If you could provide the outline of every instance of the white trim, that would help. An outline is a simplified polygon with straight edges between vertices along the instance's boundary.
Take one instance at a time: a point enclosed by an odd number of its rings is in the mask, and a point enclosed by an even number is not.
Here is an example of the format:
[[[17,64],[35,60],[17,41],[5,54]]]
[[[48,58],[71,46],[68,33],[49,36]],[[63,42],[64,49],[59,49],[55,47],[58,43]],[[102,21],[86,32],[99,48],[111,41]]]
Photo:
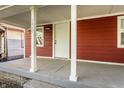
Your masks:
[[[55,27],[54,29],[55,25],[54,27],[55,24],[52,24],[53,28],[52,29],[52,57],[55,58],[55,41],[54,43],[55,37],[54,38],[55,34],[54,36],[55,32],[54,34],[55,31]]]
[[[54,57],[56,58],[45,56],[37,56],[37,58],[41,58],[48,59],[52,59],[65,60],[65,61],[68,60],[69,61],[71,59],[60,58]],[[30,55],[30,57],[31,57],[31,56]]]
[[[69,29],[69,47],[68,54],[69,52],[68,57],[69,60],[70,58],[70,53],[71,43],[70,45],[71,40],[70,38],[71,36],[70,37],[71,33],[70,29],[71,31],[70,26],[70,21],[68,21]]]
[[[68,25],[70,25],[70,21],[68,20],[66,20],[62,21],[55,22],[51,25],[53,25],[53,34],[52,32],[53,36],[52,34],[53,39],[52,43],[53,41],[52,45],[53,44],[52,49],[53,51],[52,50],[53,54],[52,52],[52,57],[55,58],[55,41],[54,43],[55,39],[55,33],[56,29],[55,31],[55,25],[58,24],[64,23],[68,23]],[[70,27],[69,29],[69,47],[70,49]],[[69,59],[70,55],[70,54],[68,54],[68,58],[66,59]],[[69,53],[70,53],[70,50],[69,48],[68,52]]]
[[[121,19],[124,19],[124,16],[118,16],[117,21],[117,47],[120,48],[124,48],[124,45],[121,45],[121,33],[123,32],[124,34],[124,31],[122,31],[121,26]],[[124,30],[124,29],[123,28],[123,30]]]
[[[53,24],[57,24],[62,23],[70,22],[70,20],[61,20],[63,21],[59,21],[53,22]]]
[[[124,12],[118,12],[120,13],[116,13],[106,14],[94,16],[84,17],[79,18],[76,20],[81,20],[92,19],[105,17],[115,16],[122,15],[124,14]]]
[[[37,56],[37,58],[41,58],[50,59],[55,59],[53,57],[43,56]]]
[[[36,47],[44,47],[44,41],[45,43],[44,39],[45,41],[44,36],[44,26],[40,26],[42,27],[37,27],[38,30],[40,28],[42,30],[43,38],[43,44],[41,45],[37,45],[36,43]],[[37,31],[37,30],[36,29],[36,31]],[[36,35],[36,37],[37,37],[37,36]]]
[[[40,24],[36,25],[39,26],[51,24],[55,24],[67,22],[70,22],[70,20],[63,20],[59,21],[51,22]]]
[[[41,48],[45,46],[43,45],[36,45],[36,47],[41,47]]]
[[[65,60],[69,60],[71,59],[59,58],[54,57],[56,58],[45,56],[37,56],[37,58],[41,58],[48,59],[54,59],[63,60],[67,61]],[[30,57],[31,57],[31,56],[30,55]]]
[[[124,63],[117,63],[105,61],[99,61],[89,60],[77,59],[78,63],[79,62],[92,63],[102,64],[111,65],[115,65],[124,66]]]
[[[11,7],[16,5],[7,5],[7,6],[0,8],[0,11]]]

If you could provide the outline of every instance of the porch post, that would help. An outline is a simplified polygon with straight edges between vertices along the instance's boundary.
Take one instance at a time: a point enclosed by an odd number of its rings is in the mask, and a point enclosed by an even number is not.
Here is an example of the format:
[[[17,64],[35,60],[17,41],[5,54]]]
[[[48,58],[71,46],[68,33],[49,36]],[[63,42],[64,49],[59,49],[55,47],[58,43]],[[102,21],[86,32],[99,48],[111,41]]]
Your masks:
[[[76,83],[77,79],[77,69],[76,68],[77,64],[76,60],[77,54],[76,49],[77,51],[77,6],[75,5],[71,5],[71,67],[70,78],[69,78],[71,81],[75,81]]]
[[[37,67],[36,56],[36,26],[37,14],[36,7],[35,6],[31,6],[30,10],[31,8],[31,65],[30,72],[34,72],[37,71]]]

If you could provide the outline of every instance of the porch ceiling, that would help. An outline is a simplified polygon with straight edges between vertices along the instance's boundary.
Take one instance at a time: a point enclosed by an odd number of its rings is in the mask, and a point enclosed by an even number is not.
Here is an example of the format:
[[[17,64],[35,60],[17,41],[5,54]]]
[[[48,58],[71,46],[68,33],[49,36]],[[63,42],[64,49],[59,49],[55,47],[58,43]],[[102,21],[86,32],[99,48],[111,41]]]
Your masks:
[[[37,12],[38,14],[37,23],[40,24],[44,23],[48,23],[56,21],[66,20],[69,19],[70,15],[70,7],[68,6],[43,6],[45,7],[40,7]],[[19,13],[19,14],[12,16],[6,17],[2,19],[2,22],[6,22],[14,25],[15,24],[20,24],[18,25],[26,28],[29,28],[30,26],[30,18],[31,20],[30,10],[27,11],[22,13]]]
[[[30,12],[29,7],[31,6],[26,5],[18,6],[20,5],[17,5],[13,6],[9,8],[2,10],[0,10],[0,18],[1,22],[3,22],[18,26],[26,28],[29,28],[30,26]],[[42,6],[37,6],[39,7],[38,12],[38,24],[49,23],[57,21],[67,20],[70,19],[70,6],[68,5],[69,6],[59,5],[52,5],[46,6],[40,5]],[[119,13],[124,12],[124,5],[79,5],[78,8],[78,18],[88,17],[104,15],[106,14]]]

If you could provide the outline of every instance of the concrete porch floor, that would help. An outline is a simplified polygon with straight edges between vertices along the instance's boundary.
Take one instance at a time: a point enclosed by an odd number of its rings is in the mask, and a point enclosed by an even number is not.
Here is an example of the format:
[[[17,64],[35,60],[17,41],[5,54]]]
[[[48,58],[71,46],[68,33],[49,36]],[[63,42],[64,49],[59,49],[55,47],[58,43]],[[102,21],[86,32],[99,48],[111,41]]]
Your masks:
[[[119,88],[124,87],[124,73],[123,75],[124,70],[124,66],[114,65],[98,64],[94,63],[80,62],[77,63],[77,67],[78,77],[79,77],[78,82],[73,82],[69,81],[70,69],[70,65],[69,61],[62,60],[56,59],[51,59],[39,58],[37,59],[38,65],[39,70],[37,72],[33,73],[29,72],[30,66],[30,59],[28,58],[27,57],[26,61],[23,59],[15,60],[2,63],[0,63],[0,70],[15,74],[25,76],[23,77],[28,77],[34,79],[43,81],[48,82],[52,84],[55,84],[62,87],[77,87],[81,88],[85,87],[85,88],[89,87],[108,88],[108,87],[112,88],[117,87]]]

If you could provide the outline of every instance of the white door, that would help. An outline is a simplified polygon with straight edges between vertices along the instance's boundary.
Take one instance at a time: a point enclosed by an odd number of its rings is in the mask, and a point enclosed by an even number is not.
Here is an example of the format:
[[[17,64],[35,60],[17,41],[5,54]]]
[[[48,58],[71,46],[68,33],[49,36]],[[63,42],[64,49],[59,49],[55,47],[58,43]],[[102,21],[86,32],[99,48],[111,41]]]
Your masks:
[[[63,22],[65,23],[59,23],[54,25],[55,31],[54,35],[55,37],[54,41],[55,43],[55,57],[62,58],[69,58],[69,23],[67,22]]]

